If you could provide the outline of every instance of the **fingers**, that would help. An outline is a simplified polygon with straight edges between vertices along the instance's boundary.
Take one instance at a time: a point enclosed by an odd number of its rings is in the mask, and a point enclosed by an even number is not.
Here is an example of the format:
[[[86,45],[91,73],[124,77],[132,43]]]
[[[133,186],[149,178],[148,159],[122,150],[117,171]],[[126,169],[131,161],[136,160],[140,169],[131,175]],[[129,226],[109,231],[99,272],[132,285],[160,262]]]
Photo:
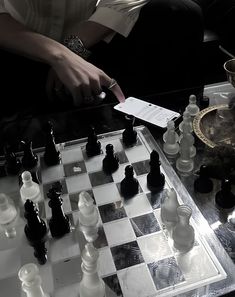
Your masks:
[[[107,88],[115,95],[119,102],[125,102],[125,97],[124,93],[123,93],[121,88],[115,79],[113,79],[108,76],[104,74],[101,78],[101,84]]]

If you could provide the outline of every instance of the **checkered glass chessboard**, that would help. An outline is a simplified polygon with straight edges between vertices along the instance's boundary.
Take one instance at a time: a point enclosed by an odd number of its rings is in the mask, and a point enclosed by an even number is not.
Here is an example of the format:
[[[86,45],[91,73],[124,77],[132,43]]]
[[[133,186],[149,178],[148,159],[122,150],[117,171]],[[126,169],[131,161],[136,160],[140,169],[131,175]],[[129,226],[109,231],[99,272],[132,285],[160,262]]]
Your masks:
[[[79,288],[79,283],[82,277],[81,266],[81,253],[86,242],[84,236],[78,229],[78,205],[79,193],[84,190],[89,192],[93,197],[99,213],[99,235],[94,244],[99,252],[98,272],[105,282],[107,296],[141,297],[160,296],[175,296],[180,293],[186,292],[223,279],[226,275],[213,253],[200,235],[192,218],[191,223],[195,229],[196,239],[193,249],[184,255],[177,252],[173,247],[173,243],[161,221],[160,214],[161,200],[166,190],[172,187],[169,176],[165,173],[163,163],[161,169],[166,178],[164,189],[154,195],[147,189],[146,176],[149,171],[149,161],[152,148],[159,150],[145,127],[141,126],[136,128],[138,135],[137,143],[132,147],[126,148],[122,142],[122,131],[99,136],[102,148],[102,154],[91,158],[87,157],[85,147],[86,139],[71,143],[60,147],[61,153],[61,164],[47,168],[43,160],[43,152],[38,152],[39,158],[39,168],[37,172],[40,183],[42,198],[39,204],[40,216],[48,224],[51,214],[46,193],[54,182],[60,181],[63,187],[62,195],[64,212],[68,215],[72,225],[72,231],[61,239],[53,239],[50,235],[46,245],[48,252],[48,262],[44,265],[39,265],[33,254],[33,248],[28,244],[23,231],[25,224],[23,216],[23,208],[20,201],[18,177],[1,177],[0,182],[1,192],[8,193],[20,207],[20,216],[16,239],[7,239],[2,231],[0,241],[0,286],[2,296],[25,296],[21,289],[21,283],[18,278],[17,274],[21,266],[30,262],[36,263],[39,267],[43,289],[53,297],[78,296]],[[120,193],[120,183],[124,176],[124,170],[129,163],[133,166],[135,176],[139,183],[139,193],[131,199],[124,200]],[[120,161],[119,169],[111,175],[104,174],[102,167],[102,161],[105,155],[105,148],[108,143],[112,143]],[[180,204],[182,197],[178,197]]]

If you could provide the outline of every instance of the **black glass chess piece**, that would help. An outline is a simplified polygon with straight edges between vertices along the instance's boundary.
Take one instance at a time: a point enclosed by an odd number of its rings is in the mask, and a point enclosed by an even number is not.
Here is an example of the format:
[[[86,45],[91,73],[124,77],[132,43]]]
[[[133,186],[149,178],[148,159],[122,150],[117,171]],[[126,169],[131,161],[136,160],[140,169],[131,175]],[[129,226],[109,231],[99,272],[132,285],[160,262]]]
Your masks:
[[[216,193],[215,197],[215,201],[216,203],[220,208],[227,209],[233,208],[235,205],[235,195],[232,193],[231,188],[231,183],[230,179],[226,179],[226,178],[221,181],[221,189]]]
[[[158,152],[155,150],[153,150],[150,155],[150,160],[149,164],[150,166],[150,170],[148,174],[147,175],[147,185],[150,191],[155,192],[156,192],[160,190],[164,187],[165,181],[165,177],[163,173],[161,172],[160,167],[161,163],[160,161]]]
[[[23,156],[21,160],[22,164],[24,168],[24,169],[28,170],[33,168],[37,165],[38,161],[38,156],[33,152],[32,145],[32,141],[26,140],[25,141],[21,141],[21,143],[23,147]]]
[[[90,126],[90,128],[88,134],[88,141],[86,145],[86,152],[88,157],[93,157],[91,156],[99,155],[101,152],[101,143],[97,140],[97,136],[95,132],[95,130],[93,126]]]
[[[59,164],[61,159],[59,150],[57,148],[55,141],[53,127],[52,123],[49,121],[48,121],[44,129],[46,134],[46,139],[44,157],[44,161],[46,165],[51,166]]]
[[[49,226],[52,237],[57,238],[59,238],[70,232],[71,228],[71,225],[69,219],[67,215],[65,215],[62,205],[63,203],[63,199],[61,198],[62,190],[62,186],[60,182],[55,182],[49,190],[47,194],[47,196],[50,200],[48,204],[52,211],[52,216],[49,221]]]
[[[208,193],[212,191],[213,189],[213,182],[210,178],[208,174],[207,166],[204,164],[200,166],[199,176],[195,179],[194,184],[194,188],[195,192],[202,193]]]
[[[106,155],[103,160],[103,169],[106,174],[111,174],[117,170],[119,166],[119,159],[116,154],[115,154],[113,145],[111,144],[107,144],[106,147]]]
[[[47,239],[48,230],[45,223],[39,216],[39,211],[36,206],[31,200],[27,199],[24,205],[25,212],[24,215],[27,221],[27,223],[25,226],[24,231],[27,239],[29,243],[34,249],[34,255],[37,259],[39,264],[45,264],[47,261],[47,250],[45,246],[45,243]]]
[[[133,166],[131,165],[127,165],[125,168],[125,176],[120,185],[121,195],[125,198],[131,198],[138,194],[139,190],[139,185],[138,181],[134,176]]]
[[[15,153],[12,150],[9,145],[6,145],[4,148],[5,160],[4,167],[7,175],[16,175],[21,170],[22,164],[19,158],[17,158]]]
[[[122,139],[125,146],[130,146],[134,145],[137,141],[137,133],[134,129],[134,127],[135,117],[132,115],[126,115],[125,118],[125,129],[122,134]]]

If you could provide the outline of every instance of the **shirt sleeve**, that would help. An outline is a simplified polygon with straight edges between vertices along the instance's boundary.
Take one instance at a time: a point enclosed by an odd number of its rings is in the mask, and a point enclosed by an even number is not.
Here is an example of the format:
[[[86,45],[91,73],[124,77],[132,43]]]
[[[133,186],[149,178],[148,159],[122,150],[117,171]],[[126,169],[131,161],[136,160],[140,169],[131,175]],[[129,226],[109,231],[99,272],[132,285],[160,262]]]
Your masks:
[[[109,28],[125,37],[127,37],[131,31],[137,20],[141,9],[144,5],[151,0],[100,0],[96,8],[96,10],[93,14],[89,19],[90,20],[98,23]],[[113,35],[106,38],[107,42],[111,40]]]
[[[0,13],[6,13],[7,11],[4,4],[4,0],[0,0]]]

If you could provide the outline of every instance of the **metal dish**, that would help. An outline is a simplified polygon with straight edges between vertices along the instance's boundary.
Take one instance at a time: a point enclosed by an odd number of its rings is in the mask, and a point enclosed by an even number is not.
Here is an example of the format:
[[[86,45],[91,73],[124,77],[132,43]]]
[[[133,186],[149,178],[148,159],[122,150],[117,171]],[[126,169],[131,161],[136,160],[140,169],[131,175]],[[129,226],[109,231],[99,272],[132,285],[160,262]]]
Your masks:
[[[227,147],[235,149],[235,111],[234,107],[232,108],[227,104],[218,104],[220,105],[215,105],[204,109],[198,113],[195,117],[193,121],[193,128],[195,133],[198,138],[210,148],[214,148],[220,146]]]

